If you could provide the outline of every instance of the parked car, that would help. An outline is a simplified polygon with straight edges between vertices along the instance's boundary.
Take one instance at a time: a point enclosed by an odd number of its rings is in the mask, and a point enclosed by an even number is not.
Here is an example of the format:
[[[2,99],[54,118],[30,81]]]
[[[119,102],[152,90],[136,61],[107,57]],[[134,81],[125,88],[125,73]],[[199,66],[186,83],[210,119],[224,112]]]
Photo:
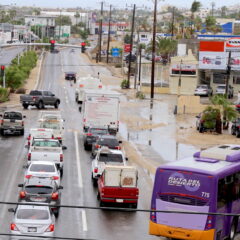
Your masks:
[[[15,240],[24,239],[34,239],[31,237],[27,237],[27,235],[43,237],[45,238],[48,237],[50,238],[54,236],[55,224],[55,218],[52,212],[48,206],[34,205],[36,206],[28,205],[19,205],[15,208],[17,209],[12,208],[8,209],[9,212],[13,212],[14,216],[12,221],[10,225],[11,234],[16,235],[20,235],[18,236],[12,236],[11,239],[17,239]]]
[[[24,175],[24,180],[25,182],[32,177],[45,178],[47,178],[53,180],[57,183],[58,186],[60,186],[60,173],[56,166],[54,162],[44,161],[34,161],[30,163],[30,164],[27,168]]]
[[[226,84],[220,84],[222,85],[218,85],[216,89],[216,94],[224,95],[226,91]],[[234,88],[230,85],[229,84],[228,94],[228,98],[233,98],[234,94]]]
[[[124,155],[122,151],[120,150],[113,150],[106,147],[102,147],[97,153],[95,158],[92,162],[92,176],[93,184],[96,185],[97,183],[98,178],[102,175],[103,170],[104,170],[106,165],[112,165],[125,166],[126,164],[126,160],[128,160]]]
[[[36,177],[32,177],[22,184],[18,184],[18,185],[21,189],[19,193],[19,202],[30,202],[47,203],[51,205],[51,209],[56,217],[58,217],[59,212],[60,208],[57,206],[60,205],[61,199],[61,194],[60,189],[64,189],[63,188],[62,186],[58,186],[56,182],[54,180],[48,179],[43,179]]]
[[[76,72],[65,72],[65,80],[73,80],[75,84],[76,80]]]
[[[114,149],[121,150],[120,142],[121,144],[122,142],[123,141],[119,141],[116,137],[117,136],[109,135],[103,135],[99,137],[96,142],[92,144],[92,156],[94,157],[99,149],[104,146],[108,147],[110,149]]]
[[[240,118],[238,118],[232,122],[231,133],[231,134],[236,136],[238,139],[240,136]]]
[[[125,205],[129,205],[130,207],[137,208],[138,199],[139,195],[139,190],[137,186],[138,177],[138,173],[136,168],[132,166],[106,166],[102,174],[98,180],[98,192],[97,197],[100,202],[100,206],[103,206],[108,203]]]
[[[196,89],[195,90],[194,95],[203,96],[212,96],[213,94],[213,88],[212,90],[211,86],[207,85],[198,85]]]
[[[132,54],[131,57],[131,62],[135,62],[137,59],[136,55],[134,54]],[[128,54],[127,56],[126,54],[125,61],[128,62],[130,61],[130,54]]]
[[[25,94],[20,96],[20,101],[25,110],[26,109],[27,109],[29,105],[34,106],[35,106],[39,109],[43,109],[46,105],[51,105],[55,107],[57,109],[60,103],[60,99],[55,96],[56,95],[49,91],[36,90],[32,90],[31,92],[30,90],[30,94]]]
[[[84,149],[87,150],[91,150],[92,148],[92,144],[97,140],[99,136],[103,135],[107,135],[109,132],[107,127],[101,127],[93,126],[95,127],[90,127],[88,128],[86,133],[83,135]]]
[[[17,111],[6,111],[2,114],[0,114],[0,131],[1,135],[3,135],[11,133],[19,133],[20,135],[24,135],[24,119],[25,117],[21,112]]]

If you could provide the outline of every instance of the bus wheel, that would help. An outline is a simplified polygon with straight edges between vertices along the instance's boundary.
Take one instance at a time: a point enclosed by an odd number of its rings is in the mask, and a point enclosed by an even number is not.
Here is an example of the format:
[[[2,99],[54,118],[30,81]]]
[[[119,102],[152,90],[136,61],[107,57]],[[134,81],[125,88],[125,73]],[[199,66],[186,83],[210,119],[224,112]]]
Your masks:
[[[233,219],[230,231],[229,240],[234,240],[234,238],[236,234],[236,227],[237,219]]]

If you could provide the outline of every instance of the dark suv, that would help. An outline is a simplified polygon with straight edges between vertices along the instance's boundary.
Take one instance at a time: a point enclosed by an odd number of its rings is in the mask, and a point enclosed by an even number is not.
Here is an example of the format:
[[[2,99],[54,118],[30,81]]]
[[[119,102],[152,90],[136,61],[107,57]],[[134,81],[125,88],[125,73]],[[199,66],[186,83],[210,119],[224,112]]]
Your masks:
[[[48,178],[32,177],[31,177],[23,184],[17,184],[19,185],[17,186],[22,188],[20,192],[19,193],[19,201],[21,202],[25,201],[26,202],[33,202],[48,203],[55,206],[51,207],[52,210],[57,218],[59,213],[59,209],[58,205],[60,205],[61,197],[61,193],[59,190],[64,188],[61,186],[57,186],[56,182],[55,181]]]
[[[115,136],[111,135],[101,135],[93,145],[92,143],[92,156],[94,157],[99,149],[103,146],[105,146],[109,148],[110,149],[114,149],[121,150],[120,142],[121,143],[123,142],[118,140]]]
[[[240,118],[238,118],[232,122],[231,133],[231,134],[236,136],[238,139],[240,136]]]
[[[84,149],[86,150],[90,150],[92,149],[92,145],[98,138],[100,136],[109,134],[108,128],[106,127],[89,127],[87,131],[84,136]]]
[[[72,81],[76,82],[76,72],[65,72],[65,80],[74,80]]]

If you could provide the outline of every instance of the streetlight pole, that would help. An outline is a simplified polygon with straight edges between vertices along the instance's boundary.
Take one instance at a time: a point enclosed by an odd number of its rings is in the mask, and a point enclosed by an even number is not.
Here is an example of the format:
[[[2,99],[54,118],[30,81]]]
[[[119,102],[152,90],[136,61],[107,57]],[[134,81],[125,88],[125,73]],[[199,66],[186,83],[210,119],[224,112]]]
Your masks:
[[[109,63],[109,54],[110,42],[110,38],[111,24],[111,19],[112,9],[112,5],[110,5],[109,20],[108,35],[107,50],[107,63]]]
[[[99,57],[98,61],[101,62],[101,51],[102,35],[102,27],[103,21],[102,23],[103,17],[103,6],[104,2],[102,0],[101,5],[101,14],[99,28],[99,41],[98,45],[99,43],[98,48],[98,59]]]
[[[60,39],[61,32],[62,18],[62,10],[60,10],[60,19],[59,32],[59,41]]]
[[[153,32],[152,49],[152,58],[151,75],[151,91],[150,96],[152,101],[154,98],[154,86],[155,64],[155,60],[156,50],[155,46],[156,42],[156,31],[157,15],[157,0],[155,0],[154,7],[154,13],[153,28]]]
[[[130,86],[130,83],[131,69],[132,54],[133,44],[133,38],[134,30],[135,14],[136,4],[134,4],[133,7],[132,23],[131,32],[130,47],[129,62],[128,69],[128,73],[127,88],[131,87]]]

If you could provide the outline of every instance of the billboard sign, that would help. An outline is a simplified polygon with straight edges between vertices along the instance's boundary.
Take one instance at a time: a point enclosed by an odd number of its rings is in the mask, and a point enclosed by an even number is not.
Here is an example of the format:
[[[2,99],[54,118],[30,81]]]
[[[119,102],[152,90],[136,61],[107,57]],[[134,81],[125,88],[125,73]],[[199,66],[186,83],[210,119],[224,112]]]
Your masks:
[[[115,57],[119,57],[120,53],[120,49],[118,48],[112,48],[112,56]]]
[[[124,47],[124,52],[130,52],[131,50],[131,44],[125,44]]]
[[[226,41],[226,46],[225,44],[226,50],[227,51],[240,51],[240,38],[238,37],[234,37],[236,38],[231,38]]]
[[[200,52],[199,55],[199,69],[214,69],[225,70],[227,65],[227,61],[228,55],[226,52]]]

